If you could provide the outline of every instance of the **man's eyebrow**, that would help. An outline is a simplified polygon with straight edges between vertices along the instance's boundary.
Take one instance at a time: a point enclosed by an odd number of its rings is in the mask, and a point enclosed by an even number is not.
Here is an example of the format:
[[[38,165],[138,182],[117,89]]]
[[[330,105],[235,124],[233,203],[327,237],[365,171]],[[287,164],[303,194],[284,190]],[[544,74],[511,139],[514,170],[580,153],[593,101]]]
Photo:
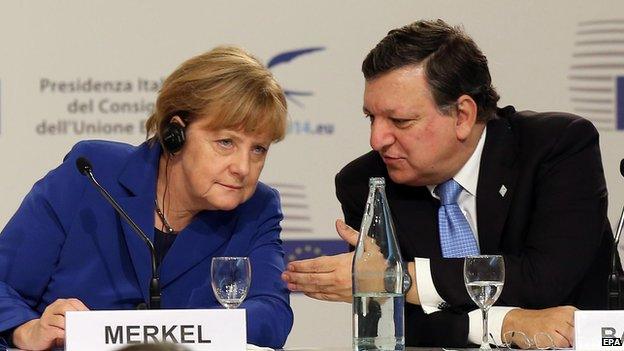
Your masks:
[[[382,113],[389,114],[393,114],[395,111],[392,109],[387,109],[380,112]],[[363,108],[363,113],[366,114],[372,114],[364,105]]]

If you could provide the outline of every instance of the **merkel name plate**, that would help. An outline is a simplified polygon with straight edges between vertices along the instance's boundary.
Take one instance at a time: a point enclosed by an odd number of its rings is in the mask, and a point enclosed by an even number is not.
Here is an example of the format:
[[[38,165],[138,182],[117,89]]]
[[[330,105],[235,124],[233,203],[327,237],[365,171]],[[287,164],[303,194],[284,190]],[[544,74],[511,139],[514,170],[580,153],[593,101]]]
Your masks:
[[[129,344],[166,342],[179,344],[183,344],[187,349],[195,351],[246,351],[246,318],[244,309],[221,310],[195,309],[186,309],[182,310],[135,310],[113,311],[71,311],[66,313],[66,351],[112,351]]]

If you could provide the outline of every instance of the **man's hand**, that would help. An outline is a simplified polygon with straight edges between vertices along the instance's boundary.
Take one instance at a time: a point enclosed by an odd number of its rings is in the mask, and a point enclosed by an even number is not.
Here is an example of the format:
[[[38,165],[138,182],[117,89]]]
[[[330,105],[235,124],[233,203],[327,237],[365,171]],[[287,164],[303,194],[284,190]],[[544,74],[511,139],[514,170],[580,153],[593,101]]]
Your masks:
[[[72,298],[70,299],[58,299],[47,307],[41,317],[27,322],[16,328],[13,334],[13,342],[17,348],[27,350],[46,350],[55,347],[62,347],[65,339],[65,312],[70,311],[85,311],[89,310],[80,300]]]
[[[367,236],[362,239],[363,252],[360,255],[355,257],[355,270],[354,275],[357,292],[364,292],[372,293],[385,292],[385,280],[383,276],[384,272],[388,269],[388,263],[375,239]]]
[[[353,252],[349,252],[332,256],[324,256],[312,259],[290,262],[287,267],[287,271],[282,274],[282,278],[287,284],[289,290],[294,291],[302,292],[310,297],[321,300],[351,302],[352,298],[352,287],[351,268],[353,257]],[[336,229],[341,238],[351,245],[356,246],[359,233],[339,219],[336,222]]]
[[[508,312],[504,319],[502,329],[502,338],[508,335],[511,339],[502,341],[512,342],[523,349],[531,347],[521,335],[515,335],[511,338],[511,331],[520,332],[524,333],[533,342],[537,342],[540,344],[546,344],[551,342],[543,333],[549,334],[557,348],[569,348],[574,346],[574,312],[576,308],[572,306],[561,306],[559,307],[550,308],[539,310],[515,309]],[[549,345],[537,345],[540,346],[551,346]],[[536,335],[538,340],[534,340]]]

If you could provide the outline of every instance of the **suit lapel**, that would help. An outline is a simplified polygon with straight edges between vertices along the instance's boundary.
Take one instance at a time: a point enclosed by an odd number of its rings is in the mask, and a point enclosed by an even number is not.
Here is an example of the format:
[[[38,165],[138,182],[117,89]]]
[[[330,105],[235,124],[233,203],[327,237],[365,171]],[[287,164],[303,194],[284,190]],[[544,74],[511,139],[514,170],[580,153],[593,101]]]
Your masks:
[[[503,228],[506,221],[511,201],[514,195],[517,173],[516,161],[517,145],[511,126],[506,118],[499,118],[489,122],[487,126],[487,132],[485,144],[481,159],[477,191],[477,224],[480,247],[482,254],[494,253],[500,242]]]
[[[441,253],[438,232],[437,210],[439,206],[439,202],[433,198],[426,187],[414,187],[396,184],[390,181],[387,188],[387,194],[391,210],[393,214],[397,234],[400,246],[404,253],[411,253],[410,257],[403,257],[404,259],[411,260],[415,257],[440,257]]]
[[[154,237],[154,204],[158,161],[161,153],[159,144],[149,147],[146,143],[141,146],[131,156],[119,178],[119,183],[128,190],[128,196],[116,199],[120,205],[142,230],[153,243]],[[151,259],[148,247],[130,225],[120,219],[129,254],[143,295],[147,302],[149,295],[149,281],[151,277]]]
[[[192,223],[179,234],[163,261],[161,267],[161,286],[164,287],[196,265],[219,252],[223,252],[233,233],[236,225],[236,211],[205,211],[200,213]],[[204,273],[206,279],[210,278],[210,271],[206,270]]]

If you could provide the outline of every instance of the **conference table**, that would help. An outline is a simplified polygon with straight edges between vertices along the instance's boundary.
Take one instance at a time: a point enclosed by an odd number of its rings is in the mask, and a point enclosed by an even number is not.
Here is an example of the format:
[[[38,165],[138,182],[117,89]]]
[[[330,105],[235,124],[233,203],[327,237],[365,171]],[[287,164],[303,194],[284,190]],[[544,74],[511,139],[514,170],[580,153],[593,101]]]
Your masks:
[[[327,348],[315,348],[313,347],[307,348],[291,348],[279,349],[275,351],[353,351],[352,347]],[[454,350],[463,351],[479,351],[479,348],[434,348],[412,347],[407,347],[404,351],[456,351]],[[506,350],[508,349],[502,348],[500,350]],[[493,350],[497,350],[494,347]],[[572,350],[571,348],[567,350]]]
[[[277,351],[353,351],[352,347],[327,348],[315,348],[313,347],[307,348],[288,348],[276,350]],[[448,351],[459,350],[464,351],[479,350],[479,348],[464,348],[460,349],[454,348],[431,348],[411,347],[407,347],[404,351],[443,351],[447,350]]]
[[[297,347],[295,348],[275,349],[275,351],[354,351],[351,347],[326,348],[304,347]],[[479,348],[460,348],[462,349],[454,348],[429,348],[411,347],[407,347],[404,351],[452,351],[456,350],[467,351],[479,351]],[[22,351],[24,350],[10,348],[5,351]],[[63,351],[62,347],[53,350],[56,351]],[[267,348],[268,349],[248,349],[251,350],[271,350]]]
[[[274,351],[354,351],[351,347],[325,348],[305,347],[296,347],[294,348],[277,349]],[[411,347],[407,347],[404,351],[452,351],[454,350],[469,351],[473,350],[478,351],[478,348],[465,348],[461,349],[453,348],[427,348]],[[251,350],[268,350],[270,349],[259,348],[257,349],[248,349]],[[6,351],[20,351],[22,350],[16,349],[9,349]],[[64,349],[54,349],[54,351],[61,351]]]

